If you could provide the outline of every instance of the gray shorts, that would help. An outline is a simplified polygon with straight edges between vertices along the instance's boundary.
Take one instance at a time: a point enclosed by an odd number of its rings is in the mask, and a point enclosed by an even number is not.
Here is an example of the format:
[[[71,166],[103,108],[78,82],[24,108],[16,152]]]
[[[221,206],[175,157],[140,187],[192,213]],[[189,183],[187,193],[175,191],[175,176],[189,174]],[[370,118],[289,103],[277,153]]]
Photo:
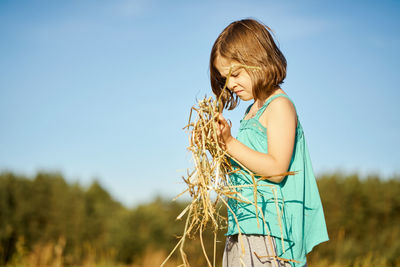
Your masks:
[[[239,240],[238,235],[227,236],[226,241],[223,257],[222,267],[242,267],[241,258],[246,267],[270,266],[271,267],[289,267],[292,265],[288,262],[276,260],[274,257],[267,257],[276,255],[275,244],[275,238],[264,235],[244,235],[243,233],[242,238],[245,252],[243,256],[241,246]]]

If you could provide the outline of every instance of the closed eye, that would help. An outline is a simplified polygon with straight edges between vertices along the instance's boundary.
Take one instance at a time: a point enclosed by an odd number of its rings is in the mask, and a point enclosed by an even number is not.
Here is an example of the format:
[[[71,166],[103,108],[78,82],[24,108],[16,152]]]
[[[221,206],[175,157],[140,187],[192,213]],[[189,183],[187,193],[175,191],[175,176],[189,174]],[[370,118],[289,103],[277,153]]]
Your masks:
[[[239,76],[240,72],[240,70],[236,71],[235,71],[231,73],[231,77],[235,77]]]
[[[238,75],[238,73],[233,73],[235,74],[231,74],[231,77],[237,77]]]

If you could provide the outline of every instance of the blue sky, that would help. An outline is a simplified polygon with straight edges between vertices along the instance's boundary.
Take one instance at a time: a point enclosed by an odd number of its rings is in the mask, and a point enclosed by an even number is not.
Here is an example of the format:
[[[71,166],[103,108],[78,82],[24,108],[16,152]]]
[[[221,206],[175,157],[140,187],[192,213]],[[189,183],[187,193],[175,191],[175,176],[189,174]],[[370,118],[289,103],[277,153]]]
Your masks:
[[[96,177],[115,198],[130,206],[152,199],[156,194],[172,196],[185,189],[180,177],[193,166],[187,149],[187,133],[181,129],[187,124],[190,107],[205,95],[211,95],[208,66],[209,55],[213,42],[221,31],[232,21],[249,17],[257,18],[272,28],[280,47],[288,62],[287,78],[282,87],[295,103],[305,134],[316,174],[340,170],[347,173],[358,172],[363,175],[375,173],[385,178],[400,172],[400,147],[398,138],[400,131],[399,85],[398,81],[400,66],[400,1],[150,1],[131,1],[127,0],[101,1],[74,0],[68,1],[18,1],[0,0],[0,170],[8,170],[31,176],[39,170],[59,171],[70,181],[77,181],[86,186]],[[238,108],[225,114],[233,123],[233,134],[236,134],[239,121],[250,102],[242,102]]]

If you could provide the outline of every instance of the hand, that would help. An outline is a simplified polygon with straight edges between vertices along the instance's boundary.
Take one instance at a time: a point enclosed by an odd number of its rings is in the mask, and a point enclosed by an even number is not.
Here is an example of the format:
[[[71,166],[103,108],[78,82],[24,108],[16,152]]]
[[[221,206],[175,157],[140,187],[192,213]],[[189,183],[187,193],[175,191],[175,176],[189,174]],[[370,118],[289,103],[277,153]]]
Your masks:
[[[231,134],[231,125],[230,120],[228,124],[228,121],[221,115],[223,114],[219,114],[217,118],[218,125],[219,127],[217,133],[218,136],[225,145],[227,145],[232,138],[233,138]]]

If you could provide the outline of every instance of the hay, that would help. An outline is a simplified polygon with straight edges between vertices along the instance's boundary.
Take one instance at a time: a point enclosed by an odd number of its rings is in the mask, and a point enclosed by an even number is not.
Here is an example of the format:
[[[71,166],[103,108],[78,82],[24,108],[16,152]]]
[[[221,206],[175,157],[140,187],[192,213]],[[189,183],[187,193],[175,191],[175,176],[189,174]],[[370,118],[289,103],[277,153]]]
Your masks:
[[[257,204],[257,186],[268,186],[273,191],[275,204],[278,213],[282,236],[282,246],[283,244],[283,236],[281,216],[283,211],[279,209],[276,193],[277,191],[274,184],[258,184],[259,181],[278,176],[294,175],[294,172],[287,172],[270,176],[261,176],[253,173],[229,155],[225,150],[225,145],[218,135],[218,127],[217,118],[223,106],[220,98],[216,99],[206,97],[191,108],[188,123],[183,129],[189,130],[189,145],[188,149],[192,155],[194,163],[194,168],[190,173],[189,170],[186,177],[182,177],[188,188],[177,196],[174,200],[186,193],[190,195],[192,201],[176,218],[181,219],[187,213],[184,232],[178,243],[161,265],[163,266],[179,246],[181,257],[183,262],[182,266],[190,266],[184,250],[185,238],[194,238],[196,234],[199,234],[201,247],[208,266],[215,266],[216,258],[216,235],[219,230],[226,228],[227,219],[220,214],[218,208],[218,203],[225,205],[231,212],[238,226],[239,240],[244,255],[244,246],[242,240],[242,235],[236,215],[230,208],[227,202],[227,198],[235,199],[243,203],[255,205],[258,228],[260,224],[258,217],[258,212],[260,212],[265,228],[268,229],[264,216],[261,209]],[[206,227],[210,227],[214,234],[214,242],[213,259],[212,264],[206,253],[202,235]],[[232,185],[229,180],[229,175],[235,172],[244,172],[249,174],[252,178],[252,185]],[[254,203],[240,194],[237,189],[241,187],[253,187],[254,197]],[[239,67],[243,67],[247,69],[256,69],[258,68],[239,64],[237,65],[232,65],[229,71],[223,90],[227,90],[226,86],[233,69]],[[289,259],[283,259],[279,258],[275,255],[261,256],[255,255],[258,257],[270,257],[277,260],[294,261]],[[235,160],[241,168],[234,169],[229,159]],[[197,113],[197,118],[192,122],[193,112]],[[244,265],[242,258],[241,263]]]

